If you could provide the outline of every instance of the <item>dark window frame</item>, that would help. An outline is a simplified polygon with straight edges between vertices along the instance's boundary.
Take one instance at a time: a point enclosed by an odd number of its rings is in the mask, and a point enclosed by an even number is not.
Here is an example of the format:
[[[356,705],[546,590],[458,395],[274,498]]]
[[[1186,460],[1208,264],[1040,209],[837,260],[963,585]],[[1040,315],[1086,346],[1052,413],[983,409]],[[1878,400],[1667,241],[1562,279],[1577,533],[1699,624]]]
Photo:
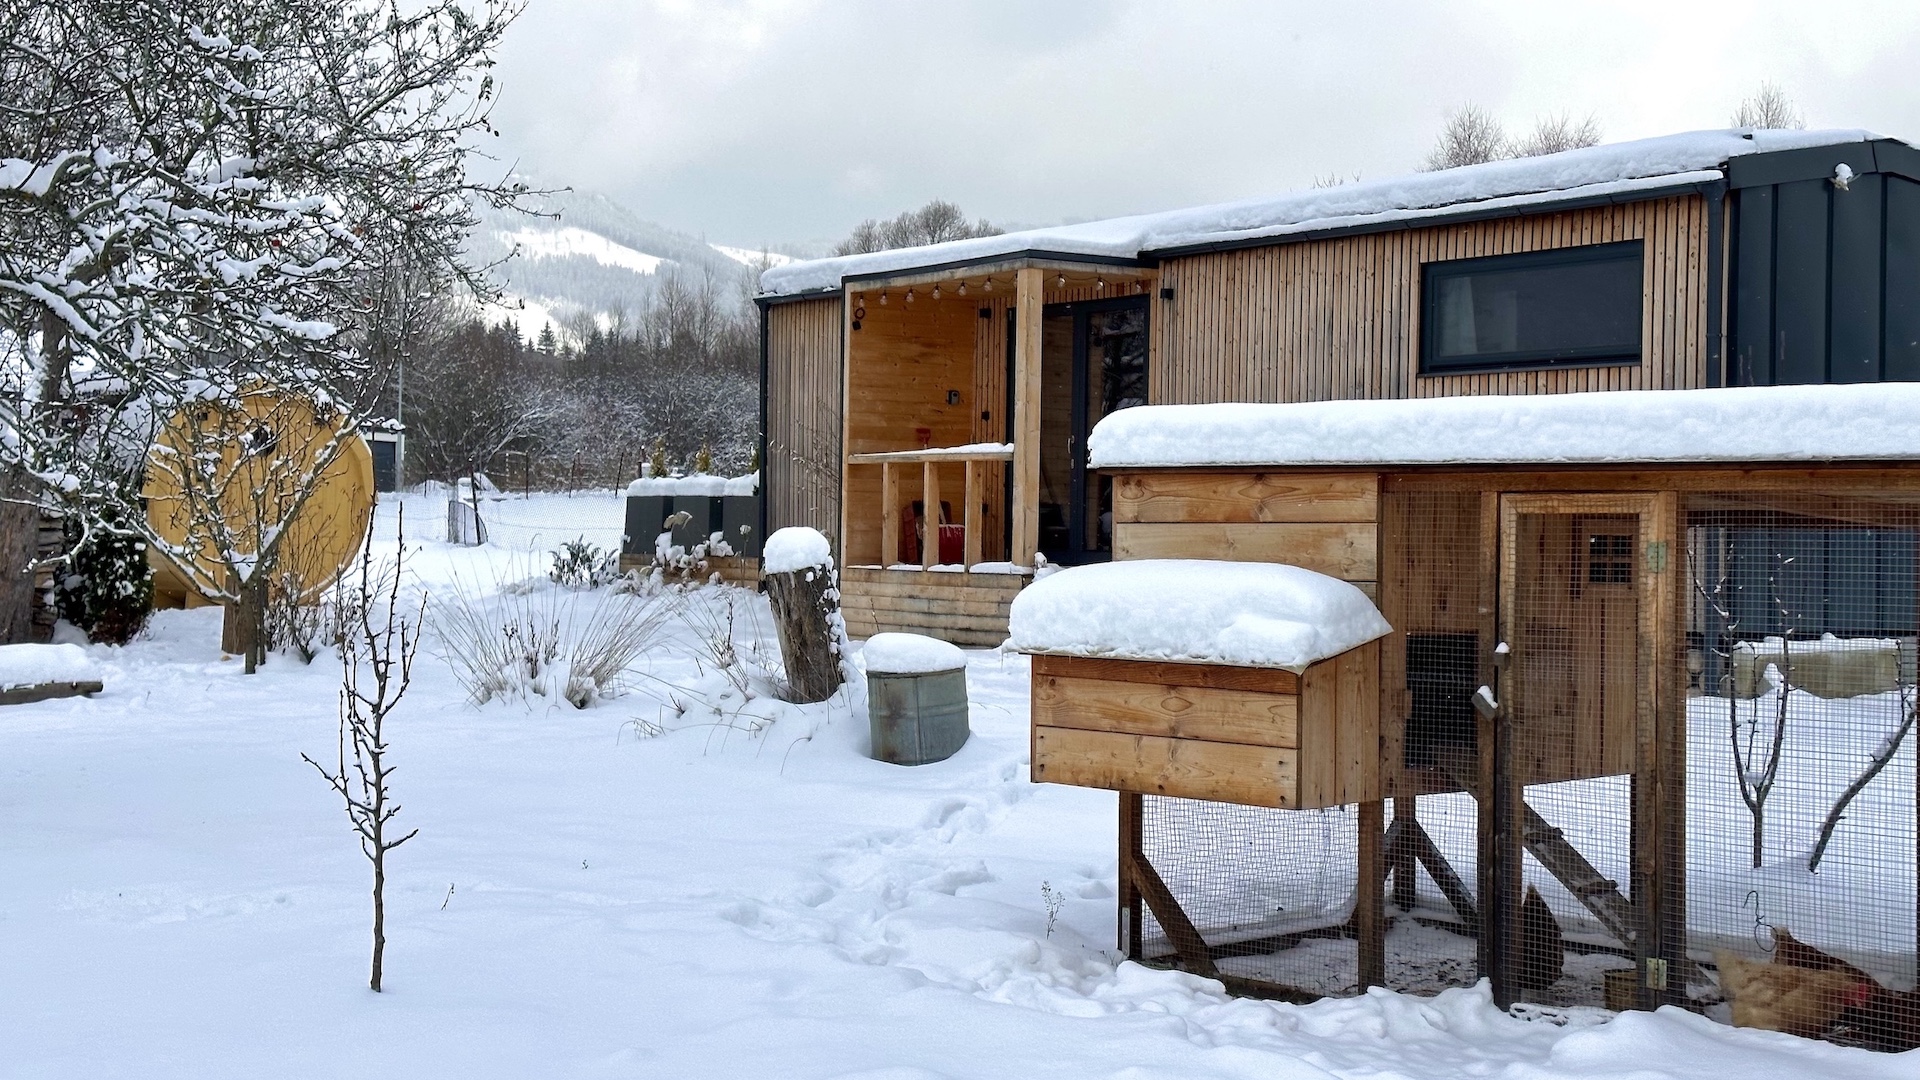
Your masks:
[[[1426,262],[1421,265],[1419,376],[1438,377],[1494,372],[1556,369],[1576,367],[1638,366],[1644,359],[1644,323],[1647,299],[1645,289],[1645,241],[1631,240],[1528,252]],[[1611,347],[1481,353],[1444,361],[1437,360],[1437,337],[1440,321],[1435,317],[1441,282],[1491,271],[1505,272],[1571,266],[1598,262],[1632,262],[1639,277],[1639,320],[1643,339],[1636,341],[1630,354]]]

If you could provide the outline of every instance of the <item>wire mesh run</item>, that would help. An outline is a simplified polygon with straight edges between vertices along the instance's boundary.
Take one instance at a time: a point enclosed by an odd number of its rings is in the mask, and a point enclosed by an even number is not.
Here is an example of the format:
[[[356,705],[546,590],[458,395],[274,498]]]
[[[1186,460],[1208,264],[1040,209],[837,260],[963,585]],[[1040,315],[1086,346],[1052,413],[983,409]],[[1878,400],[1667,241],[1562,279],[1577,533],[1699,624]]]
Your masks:
[[[1303,812],[1134,795],[1138,851],[1188,927],[1166,926],[1134,888],[1131,955],[1214,972],[1246,987],[1299,996],[1355,994],[1374,978],[1395,989],[1428,994],[1490,975],[1503,998],[1552,1006],[1686,1007],[1721,1020],[1884,1050],[1920,1047],[1917,710],[1915,643],[1920,613],[1920,493],[1741,491],[1572,495],[1390,490],[1381,500],[1380,607],[1396,630],[1381,645],[1383,803]],[[1385,961],[1366,975],[1370,947]]]

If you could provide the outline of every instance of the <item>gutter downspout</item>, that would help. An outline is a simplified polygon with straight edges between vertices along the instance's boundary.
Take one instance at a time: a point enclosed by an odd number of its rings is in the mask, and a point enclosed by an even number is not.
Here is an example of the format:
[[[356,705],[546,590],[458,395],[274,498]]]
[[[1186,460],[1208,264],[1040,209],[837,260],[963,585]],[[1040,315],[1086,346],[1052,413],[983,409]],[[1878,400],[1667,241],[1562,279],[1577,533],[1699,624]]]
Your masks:
[[[1723,300],[1725,273],[1725,242],[1724,213],[1728,182],[1723,179],[1706,187],[1704,192],[1707,206],[1707,265],[1706,298],[1707,320],[1705,385],[1709,387],[1729,385],[1728,373],[1724,355],[1724,332],[1725,314]]]

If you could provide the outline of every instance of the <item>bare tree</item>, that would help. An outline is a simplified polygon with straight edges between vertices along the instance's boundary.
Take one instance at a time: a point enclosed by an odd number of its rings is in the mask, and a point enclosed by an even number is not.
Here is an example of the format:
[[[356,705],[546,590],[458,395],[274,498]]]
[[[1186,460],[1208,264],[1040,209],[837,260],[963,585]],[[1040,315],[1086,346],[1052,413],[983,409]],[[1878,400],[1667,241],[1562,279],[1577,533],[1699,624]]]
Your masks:
[[[337,758],[331,770],[304,753],[301,758],[314,768],[342,800],[353,831],[372,868],[372,950],[370,988],[381,992],[385,931],[384,892],[387,854],[418,834],[417,828],[395,837],[389,829],[402,807],[393,798],[389,783],[395,767],[389,763],[385,721],[408,690],[425,604],[409,620],[398,612],[401,575],[397,564],[390,574],[374,570],[370,527],[349,604],[353,615],[339,646],[342,670]],[[399,550],[404,554],[404,535]]]
[[[1602,133],[1597,118],[1591,115],[1579,121],[1574,121],[1568,113],[1540,117],[1529,134],[1512,147],[1514,156],[1521,157],[1539,156],[1596,145],[1601,141]]]
[[[1424,170],[1433,171],[1488,162],[1509,156],[1509,140],[1501,124],[1487,111],[1472,103],[1467,103],[1449,115],[1441,133],[1424,162]]]
[[[1763,82],[1757,91],[1743,100],[1730,119],[1731,126],[1739,128],[1794,130],[1806,128],[1805,118],[1786,91],[1778,84],[1769,80]]]
[[[860,223],[848,238],[835,247],[834,255],[845,255],[925,245],[972,237],[998,235],[1003,231],[983,219],[969,222],[960,207],[948,201],[935,199],[916,210],[907,211],[892,219],[884,221],[869,219]]]

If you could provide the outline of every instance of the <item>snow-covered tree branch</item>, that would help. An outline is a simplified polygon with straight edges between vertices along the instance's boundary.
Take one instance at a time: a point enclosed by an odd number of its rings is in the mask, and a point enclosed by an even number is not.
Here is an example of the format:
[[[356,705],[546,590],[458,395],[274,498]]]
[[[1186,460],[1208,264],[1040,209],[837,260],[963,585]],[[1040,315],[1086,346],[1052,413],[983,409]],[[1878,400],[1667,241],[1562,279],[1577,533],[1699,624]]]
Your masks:
[[[224,573],[185,575],[211,597],[244,606],[273,567],[281,520],[303,503],[378,399],[382,374],[420,301],[458,284],[486,288],[460,253],[478,201],[510,206],[528,193],[518,185],[469,180],[473,141],[490,132],[491,52],[519,9],[518,0],[438,1],[403,6],[378,0],[74,0],[13,6],[0,19],[0,225],[0,467],[37,482],[39,496],[85,522],[108,520],[107,505],[126,500],[132,474],[157,463],[181,484],[234,480],[233,461],[259,459],[260,424],[199,423],[269,389],[303,402],[330,432],[299,469],[246,470],[248,492],[190,490],[182,505],[225,514],[244,504],[273,511],[244,522],[199,522]],[[176,543],[158,546],[180,564]]]

